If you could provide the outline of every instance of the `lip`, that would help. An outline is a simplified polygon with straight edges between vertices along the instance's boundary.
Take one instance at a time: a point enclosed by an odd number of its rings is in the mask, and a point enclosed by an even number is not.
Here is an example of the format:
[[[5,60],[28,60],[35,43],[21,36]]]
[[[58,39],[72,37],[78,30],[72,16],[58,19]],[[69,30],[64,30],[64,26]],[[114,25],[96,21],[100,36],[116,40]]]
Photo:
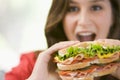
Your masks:
[[[95,32],[87,31],[84,31],[76,33],[76,36],[77,40],[82,41],[80,42],[87,41],[91,41],[95,40],[96,36],[96,33]]]

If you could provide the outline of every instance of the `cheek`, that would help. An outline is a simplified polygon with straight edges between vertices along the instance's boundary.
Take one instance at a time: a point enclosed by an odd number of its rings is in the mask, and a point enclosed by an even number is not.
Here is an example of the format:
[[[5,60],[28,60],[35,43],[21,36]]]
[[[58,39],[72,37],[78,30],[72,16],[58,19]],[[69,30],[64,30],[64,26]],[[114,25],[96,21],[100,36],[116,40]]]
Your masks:
[[[101,32],[103,32],[103,31],[108,34],[109,30],[113,23],[113,16],[111,6],[109,2],[108,5],[107,3],[105,9],[103,9],[103,10],[100,14],[101,17],[99,17],[100,21],[99,20],[100,24],[99,24],[101,27]]]
[[[104,18],[100,20],[102,21],[99,22],[101,22],[101,26],[103,26],[103,29],[108,30],[109,30],[109,29],[113,22],[112,21],[112,15],[106,15],[102,17]]]
[[[74,35],[75,25],[75,19],[72,18],[74,17],[66,16],[63,21],[63,25],[65,33],[69,40],[70,39],[71,40],[72,39]]]
[[[75,17],[72,17],[68,15],[68,16],[65,17],[63,21],[63,26],[64,24],[65,28],[72,28],[71,25],[72,27],[75,23]]]
[[[102,15],[100,19],[99,17],[98,23],[99,29],[99,33],[101,34],[98,34],[104,37],[107,37],[108,34],[111,26],[113,22],[112,23],[112,19],[111,15]]]

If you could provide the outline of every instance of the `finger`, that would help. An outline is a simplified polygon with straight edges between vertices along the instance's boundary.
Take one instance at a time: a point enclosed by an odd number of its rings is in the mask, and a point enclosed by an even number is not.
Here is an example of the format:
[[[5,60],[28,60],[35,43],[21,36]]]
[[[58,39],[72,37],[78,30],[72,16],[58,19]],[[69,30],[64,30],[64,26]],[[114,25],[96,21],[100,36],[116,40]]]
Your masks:
[[[66,42],[61,42],[57,43],[53,46],[49,48],[50,52],[52,53],[64,48],[75,44],[79,43],[79,41],[64,41]]]

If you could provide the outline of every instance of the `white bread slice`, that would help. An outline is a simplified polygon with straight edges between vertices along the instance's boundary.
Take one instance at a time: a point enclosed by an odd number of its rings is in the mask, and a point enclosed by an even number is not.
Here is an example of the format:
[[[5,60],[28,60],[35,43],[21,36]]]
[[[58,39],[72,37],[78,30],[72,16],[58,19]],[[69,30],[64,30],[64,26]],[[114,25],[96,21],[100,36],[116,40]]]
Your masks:
[[[57,65],[58,69],[63,70],[74,70],[82,68],[89,66],[90,66],[90,62],[81,62],[74,64],[66,65],[59,63],[57,63]]]

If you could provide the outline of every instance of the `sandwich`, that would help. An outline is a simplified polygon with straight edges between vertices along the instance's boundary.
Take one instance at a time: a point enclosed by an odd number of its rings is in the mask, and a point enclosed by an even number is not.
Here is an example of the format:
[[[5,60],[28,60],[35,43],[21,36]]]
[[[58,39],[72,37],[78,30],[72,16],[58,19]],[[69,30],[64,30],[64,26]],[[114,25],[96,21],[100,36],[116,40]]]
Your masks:
[[[62,80],[94,80],[95,77],[98,77],[113,73],[114,72],[117,70],[120,60],[120,42],[119,40],[111,39],[100,39],[98,40],[93,41],[89,41],[81,42],[76,44],[60,50],[58,52],[54,58],[54,62],[56,62],[58,70],[57,69],[59,76],[60,76]]]

